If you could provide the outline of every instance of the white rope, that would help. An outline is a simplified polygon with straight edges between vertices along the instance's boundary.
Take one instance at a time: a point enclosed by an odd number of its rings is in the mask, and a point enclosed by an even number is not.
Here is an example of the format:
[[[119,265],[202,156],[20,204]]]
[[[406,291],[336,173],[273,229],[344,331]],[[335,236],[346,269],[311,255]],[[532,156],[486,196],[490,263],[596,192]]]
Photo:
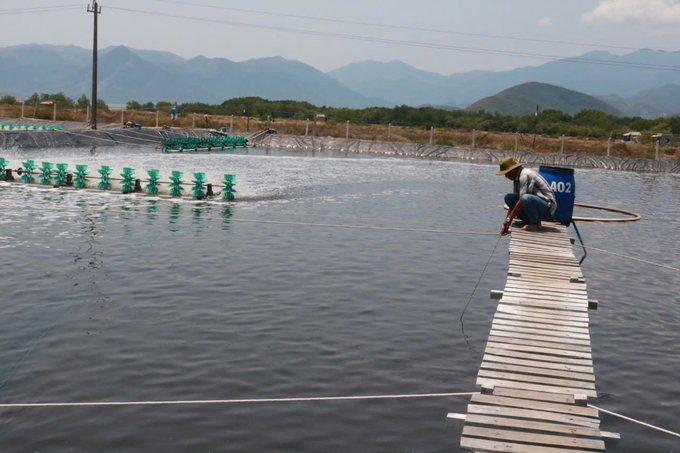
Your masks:
[[[468,392],[464,393],[442,393],[420,394],[390,395],[323,397],[287,398],[247,399],[203,400],[136,401],[90,402],[54,403],[8,403],[0,404],[0,408],[20,408],[43,407],[68,407],[91,406],[118,406],[141,405],[176,405],[199,404],[233,404],[256,403],[273,403],[296,402],[328,401],[366,400],[389,399],[432,398],[439,397],[468,396],[477,394],[480,392]]]
[[[663,432],[680,438],[680,433],[675,432],[664,429],[641,421],[610,411],[601,408],[590,404],[587,405],[598,410],[598,411],[606,413],[629,421]]]
[[[472,232],[466,231],[436,230],[437,229],[415,229],[391,227],[358,226],[352,225],[331,224],[309,223],[295,222],[273,221],[245,219],[202,217],[202,219],[211,220],[219,220],[239,222],[267,224],[272,224],[294,226],[304,226],[349,229],[366,230],[397,231],[398,232],[414,232],[423,233],[446,234],[476,235],[497,236],[497,233]],[[176,215],[170,217],[180,217],[198,220],[190,216]]]
[[[671,270],[678,272],[680,272],[680,269],[670,266],[653,262],[646,260],[629,256],[624,255],[608,251],[594,247],[585,245],[585,248],[608,254],[627,259],[644,263]]]

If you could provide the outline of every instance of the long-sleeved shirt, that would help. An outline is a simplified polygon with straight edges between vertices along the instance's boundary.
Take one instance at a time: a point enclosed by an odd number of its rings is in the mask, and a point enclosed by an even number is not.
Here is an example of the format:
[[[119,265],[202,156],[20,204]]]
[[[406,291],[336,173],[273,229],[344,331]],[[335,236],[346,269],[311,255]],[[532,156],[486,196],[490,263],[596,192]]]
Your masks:
[[[557,207],[557,203],[553,192],[547,181],[537,172],[531,169],[520,167],[520,170],[517,176],[513,182],[514,189],[514,193],[520,197],[526,194],[537,196],[548,203],[550,208],[551,214],[554,214]]]

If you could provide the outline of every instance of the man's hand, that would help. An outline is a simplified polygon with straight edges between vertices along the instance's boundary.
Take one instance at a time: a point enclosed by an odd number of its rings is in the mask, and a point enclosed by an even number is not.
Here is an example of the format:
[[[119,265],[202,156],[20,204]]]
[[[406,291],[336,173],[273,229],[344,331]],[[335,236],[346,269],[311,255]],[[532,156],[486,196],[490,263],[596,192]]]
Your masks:
[[[505,236],[509,234],[509,229],[511,222],[507,218],[503,223],[500,233],[501,236]]]

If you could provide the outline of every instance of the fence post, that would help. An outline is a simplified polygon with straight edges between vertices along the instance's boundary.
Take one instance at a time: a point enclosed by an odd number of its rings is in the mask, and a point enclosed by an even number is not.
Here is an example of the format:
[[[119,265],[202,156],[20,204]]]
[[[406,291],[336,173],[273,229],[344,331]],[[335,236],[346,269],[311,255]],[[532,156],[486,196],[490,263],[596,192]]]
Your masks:
[[[609,138],[608,141],[607,151],[607,155],[608,157],[610,156],[611,148],[611,138]]]
[[[235,116],[231,115],[230,120],[230,133],[233,133],[234,117]]]
[[[195,111],[192,116],[192,128],[195,128],[195,123],[196,115]]]
[[[435,127],[431,126],[430,135],[430,140],[429,144],[431,145],[433,144],[434,132],[434,128]]]
[[[387,137],[387,141],[391,141],[391,123],[388,123]]]
[[[89,118],[90,114],[89,115],[90,108],[89,104],[86,109],[86,122],[89,122]]]
[[[270,117],[268,114],[267,121],[267,128],[270,129],[271,123]]]
[[[121,123],[122,125],[126,124],[124,122],[124,109],[121,109]]]
[[[657,139],[656,140],[656,148],[655,146],[656,151],[655,156],[655,160],[658,160],[659,158],[660,140],[660,138],[659,138]]]
[[[347,140],[349,138],[349,134],[350,122],[351,121],[347,120],[346,125],[346,136]]]
[[[561,138],[561,151],[562,155],[564,153],[565,143],[565,135],[563,134]]]
[[[25,101],[22,101],[22,109],[21,118],[24,118],[25,108]]]
[[[317,119],[316,115],[318,115],[315,113],[313,125],[313,131],[312,136],[315,137],[317,136],[317,129],[316,127]]]
[[[57,117],[57,105],[56,100],[53,105],[53,121],[56,121]]]
[[[476,131],[477,130],[473,129],[472,134],[472,148],[475,148],[476,146]]]
[[[159,126],[159,112],[157,109],[156,114],[156,128],[160,127]]]
[[[518,146],[519,134],[520,133],[516,132],[515,137],[515,147],[514,149],[517,153],[518,149]]]
[[[309,127],[309,117],[308,119],[307,117],[306,122],[305,137],[309,136],[308,135]]]

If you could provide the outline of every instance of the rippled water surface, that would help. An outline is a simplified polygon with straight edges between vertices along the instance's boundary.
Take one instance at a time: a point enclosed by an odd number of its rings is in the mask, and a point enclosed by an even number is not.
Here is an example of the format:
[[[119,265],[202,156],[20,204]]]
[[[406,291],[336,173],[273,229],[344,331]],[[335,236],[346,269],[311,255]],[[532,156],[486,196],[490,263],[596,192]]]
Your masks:
[[[25,159],[97,166],[132,167],[143,177],[145,169],[201,171],[214,183],[226,173],[237,174],[239,202],[229,204],[170,200],[112,193],[40,189],[0,183],[0,317],[0,402],[47,402],[189,400],[398,394],[472,391],[495,308],[488,290],[504,288],[508,239],[501,240],[462,323],[459,318],[495,244],[494,236],[456,235],[236,222],[240,219],[489,232],[497,232],[504,217],[501,200],[511,183],[493,175],[494,166],[461,163],[254,151],[244,154],[162,155],[150,150],[111,148],[91,154],[88,150],[4,152],[12,166]],[[461,431],[443,426],[447,412],[465,412],[469,397],[427,399],[165,406],[76,407],[1,409],[0,451],[39,452],[207,452],[234,451],[273,452],[457,452]],[[590,297],[600,301],[600,310],[591,314],[591,329],[600,406],[673,430],[680,430],[680,276],[676,273],[592,251],[583,265]],[[680,177],[578,170],[578,201],[632,209],[645,217],[636,224],[582,224],[585,243],[680,268]],[[679,440],[603,414],[603,430],[621,432],[623,439],[607,449],[613,452],[678,451]]]

